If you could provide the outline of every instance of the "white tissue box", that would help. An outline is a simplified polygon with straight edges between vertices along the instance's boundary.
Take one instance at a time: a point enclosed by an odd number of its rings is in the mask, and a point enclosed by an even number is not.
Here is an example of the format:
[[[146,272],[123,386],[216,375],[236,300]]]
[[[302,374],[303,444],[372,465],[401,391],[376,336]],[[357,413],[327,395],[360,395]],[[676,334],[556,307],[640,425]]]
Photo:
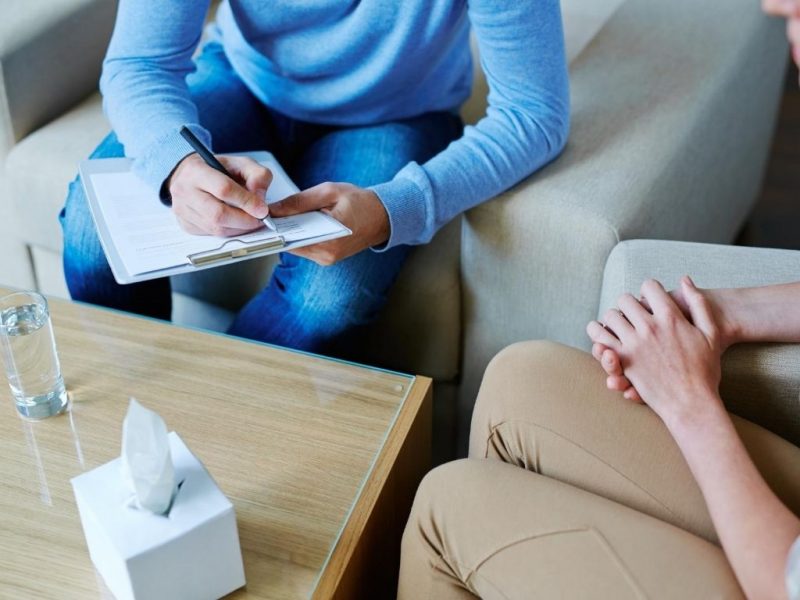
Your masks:
[[[156,515],[134,507],[130,502],[132,493],[122,481],[120,458],[71,479],[91,559],[117,600],[167,599],[215,600],[243,586],[245,579],[233,505],[222,493],[202,464],[191,452],[176,433],[172,431],[169,435],[170,450],[175,469],[176,481],[180,486],[167,515]]]

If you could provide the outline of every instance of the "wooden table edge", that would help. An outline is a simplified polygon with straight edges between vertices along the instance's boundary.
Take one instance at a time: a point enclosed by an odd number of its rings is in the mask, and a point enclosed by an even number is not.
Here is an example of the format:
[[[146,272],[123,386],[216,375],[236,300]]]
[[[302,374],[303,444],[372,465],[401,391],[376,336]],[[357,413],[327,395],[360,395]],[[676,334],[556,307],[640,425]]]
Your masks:
[[[427,415],[429,421],[431,416],[432,388],[432,379],[424,376],[415,376],[409,393],[395,420],[382,449],[349,516],[336,545],[314,591],[312,599],[326,599],[334,597],[338,591],[347,567],[354,554],[383,489],[406,441],[409,433],[416,424],[419,417]],[[424,465],[424,470],[428,471],[429,465]],[[428,423],[428,437],[430,432]]]

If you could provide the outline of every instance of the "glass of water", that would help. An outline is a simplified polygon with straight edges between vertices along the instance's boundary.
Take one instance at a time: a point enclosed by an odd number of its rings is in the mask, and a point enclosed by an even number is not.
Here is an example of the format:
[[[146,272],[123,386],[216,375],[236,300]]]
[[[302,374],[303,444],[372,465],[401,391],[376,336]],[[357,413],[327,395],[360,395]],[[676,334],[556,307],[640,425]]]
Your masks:
[[[67,405],[68,399],[60,368],[47,302],[43,296],[34,292],[18,292],[0,298],[0,341],[6,373],[18,412],[26,418],[39,419],[61,413]]]

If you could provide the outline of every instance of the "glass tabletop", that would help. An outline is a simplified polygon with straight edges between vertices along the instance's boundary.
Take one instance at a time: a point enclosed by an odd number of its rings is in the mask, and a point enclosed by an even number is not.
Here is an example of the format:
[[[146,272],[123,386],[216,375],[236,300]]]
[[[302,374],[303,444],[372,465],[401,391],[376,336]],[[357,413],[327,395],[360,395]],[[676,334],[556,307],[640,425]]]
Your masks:
[[[88,555],[69,479],[119,456],[122,422],[130,396],[159,413],[206,467],[235,507],[248,585],[230,598],[309,598],[331,554],[414,381],[414,377],[193,330],[55,299],[51,305],[56,340],[71,403],[68,413],[35,423],[17,417],[6,381],[0,379],[0,530],[0,553],[4,562],[0,577],[0,597],[110,598]]]

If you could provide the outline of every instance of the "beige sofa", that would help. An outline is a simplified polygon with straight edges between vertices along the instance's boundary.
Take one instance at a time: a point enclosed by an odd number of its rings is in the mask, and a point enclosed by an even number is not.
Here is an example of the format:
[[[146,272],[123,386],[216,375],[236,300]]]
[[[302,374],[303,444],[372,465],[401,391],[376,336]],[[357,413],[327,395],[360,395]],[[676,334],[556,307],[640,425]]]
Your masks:
[[[429,246],[416,249],[396,285],[384,315],[364,340],[371,362],[435,377],[436,440],[441,458],[451,449],[455,423],[464,438],[477,386],[488,359],[506,344],[522,339],[545,338],[583,346],[582,323],[593,316],[599,297],[603,264],[617,241],[632,237],[661,237],[723,242],[732,240],[756,198],[771,135],[787,53],[781,23],[764,18],[753,0],[730,0],[702,3],[691,0],[563,0],[562,5],[570,63],[573,115],[572,134],[565,154],[549,167],[446,227]],[[61,268],[61,234],[56,217],[77,164],[108,130],[95,89],[103,50],[112,26],[114,3],[106,0],[61,0],[36,3],[13,0],[0,23],[0,159],[4,164],[0,207],[0,284],[37,288],[54,295],[66,295]],[[267,277],[270,261],[250,261],[224,274],[217,270],[175,280],[175,321],[221,329],[230,315]],[[485,108],[485,83],[477,67],[475,93],[463,110],[467,121],[479,119]]]

